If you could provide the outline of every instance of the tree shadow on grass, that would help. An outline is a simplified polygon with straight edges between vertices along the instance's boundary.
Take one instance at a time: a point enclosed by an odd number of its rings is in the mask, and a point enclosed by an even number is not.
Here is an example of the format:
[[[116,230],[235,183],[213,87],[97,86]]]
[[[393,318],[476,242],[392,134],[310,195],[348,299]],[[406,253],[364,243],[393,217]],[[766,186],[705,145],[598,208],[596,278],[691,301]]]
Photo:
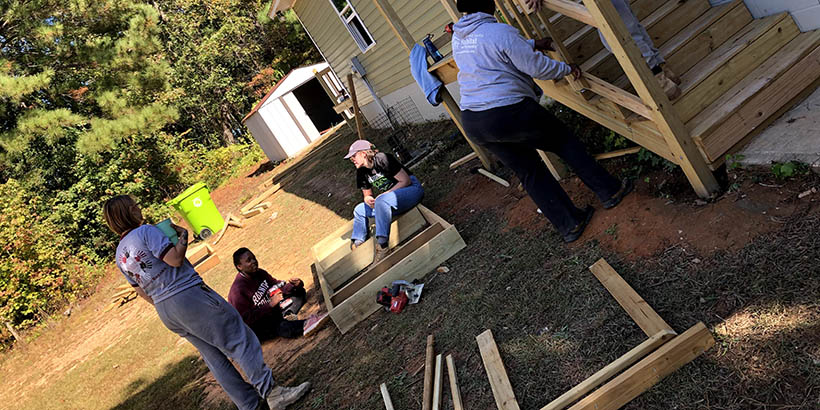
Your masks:
[[[112,408],[117,410],[134,409],[197,409],[204,398],[204,390],[206,386],[199,382],[209,370],[198,355],[187,355],[174,364],[166,366],[164,374],[150,383],[143,379],[139,379],[129,384],[128,389],[128,398]]]

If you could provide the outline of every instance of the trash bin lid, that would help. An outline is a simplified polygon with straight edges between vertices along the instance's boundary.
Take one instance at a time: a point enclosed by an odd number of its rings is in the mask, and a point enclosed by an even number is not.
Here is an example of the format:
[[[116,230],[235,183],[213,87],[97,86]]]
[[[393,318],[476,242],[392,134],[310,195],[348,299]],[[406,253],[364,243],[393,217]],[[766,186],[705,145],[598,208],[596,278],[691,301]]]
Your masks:
[[[200,190],[204,188],[207,189],[207,187],[204,182],[198,182],[188,188],[180,194],[174,198],[168,201],[168,205],[174,206],[188,197],[192,195]]]

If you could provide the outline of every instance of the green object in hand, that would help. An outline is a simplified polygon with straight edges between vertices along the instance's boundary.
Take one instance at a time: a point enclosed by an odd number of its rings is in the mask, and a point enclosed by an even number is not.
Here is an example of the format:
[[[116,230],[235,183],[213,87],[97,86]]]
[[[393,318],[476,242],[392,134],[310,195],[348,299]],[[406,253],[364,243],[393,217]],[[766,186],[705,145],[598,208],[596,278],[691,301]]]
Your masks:
[[[172,226],[172,222],[170,218],[168,218],[154,225],[158,228],[167,236],[173,245],[176,245],[178,241],[178,234]]]

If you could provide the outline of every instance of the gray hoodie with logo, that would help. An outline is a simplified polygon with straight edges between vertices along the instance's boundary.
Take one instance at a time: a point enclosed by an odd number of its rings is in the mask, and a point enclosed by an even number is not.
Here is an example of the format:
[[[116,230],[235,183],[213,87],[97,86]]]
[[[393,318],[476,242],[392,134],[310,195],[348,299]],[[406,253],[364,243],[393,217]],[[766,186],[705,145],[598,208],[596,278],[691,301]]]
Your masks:
[[[534,84],[533,78],[544,80],[560,79],[570,74],[571,69],[568,64],[550,59],[542,53],[534,49],[534,41],[524,39],[514,27],[499,22],[489,14],[478,12],[465,15],[454,26],[454,35],[452,41],[454,59],[459,68],[458,80],[461,96],[460,105],[463,110],[479,111],[514,104],[528,97],[538,101],[542,93],[541,89]]]

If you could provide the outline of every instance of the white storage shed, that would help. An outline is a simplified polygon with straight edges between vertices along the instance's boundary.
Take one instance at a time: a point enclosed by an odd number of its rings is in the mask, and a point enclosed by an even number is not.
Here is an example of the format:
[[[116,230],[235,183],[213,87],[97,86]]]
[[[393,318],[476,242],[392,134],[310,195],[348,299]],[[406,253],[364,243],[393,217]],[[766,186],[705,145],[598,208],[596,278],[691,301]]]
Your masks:
[[[295,155],[311,143],[319,138],[322,132],[343,121],[342,117],[333,110],[334,105],[314,74],[327,68],[329,64],[322,63],[294,69],[279,81],[242,121],[244,122],[271,162],[281,161]]]

